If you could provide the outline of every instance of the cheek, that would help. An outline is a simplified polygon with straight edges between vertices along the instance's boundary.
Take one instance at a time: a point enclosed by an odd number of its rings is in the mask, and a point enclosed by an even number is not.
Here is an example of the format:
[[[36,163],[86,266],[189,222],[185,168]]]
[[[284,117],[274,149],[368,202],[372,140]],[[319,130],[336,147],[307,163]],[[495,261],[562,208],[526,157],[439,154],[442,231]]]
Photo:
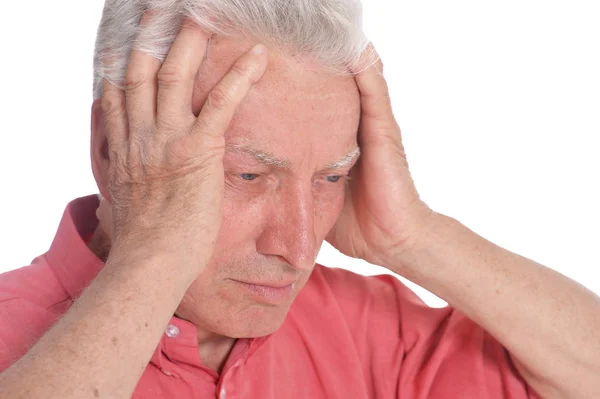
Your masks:
[[[260,225],[257,221],[261,220],[261,205],[257,199],[249,201],[247,198],[242,198],[236,193],[226,187],[223,206],[223,210],[222,223],[217,242],[217,248],[225,249],[229,250],[231,247],[235,246],[239,248],[243,248],[243,244],[257,236]]]
[[[345,197],[345,191],[343,185],[341,187],[325,195],[317,195],[315,199],[315,232],[318,238],[326,236],[333,227],[343,209]]]
[[[264,213],[272,210],[273,205],[269,195],[263,191],[250,195],[248,192],[225,186],[225,192],[222,225],[220,230],[217,247],[221,251],[240,251],[249,244],[254,245],[255,241],[259,238],[264,226],[262,220],[268,216]],[[314,231],[317,239],[323,239],[333,227],[339,216],[344,205],[345,195],[345,188],[343,183],[336,185],[329,185],[332,183],[320,183],[315,185],[313,194],[314,204],[313,212],[314,218]]]

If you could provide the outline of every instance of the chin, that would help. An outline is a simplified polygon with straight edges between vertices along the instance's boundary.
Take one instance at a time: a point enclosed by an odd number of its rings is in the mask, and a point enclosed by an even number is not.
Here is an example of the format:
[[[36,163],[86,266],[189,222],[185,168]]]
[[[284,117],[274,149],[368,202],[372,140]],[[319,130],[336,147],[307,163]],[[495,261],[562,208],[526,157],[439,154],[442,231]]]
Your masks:
[[[248,309],[245,309],[241,312],[230,317],[229,322],[223,325],[221,331],[215,331],[216,333],[233,338],[254,338],[266,336],[271,334],[278,330],[283,325],[290,307],[274,307],[254,306]]]

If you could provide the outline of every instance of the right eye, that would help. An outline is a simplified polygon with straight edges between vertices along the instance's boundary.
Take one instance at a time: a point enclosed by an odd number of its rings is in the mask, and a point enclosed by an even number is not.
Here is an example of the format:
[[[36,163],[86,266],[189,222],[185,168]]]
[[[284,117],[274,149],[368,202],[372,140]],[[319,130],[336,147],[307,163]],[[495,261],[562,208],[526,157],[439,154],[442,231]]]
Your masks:
[[[240,174],[240,176],[243,180],[250,181],[254,180],[260,176],[258,174],[244,173],[245,174]]]

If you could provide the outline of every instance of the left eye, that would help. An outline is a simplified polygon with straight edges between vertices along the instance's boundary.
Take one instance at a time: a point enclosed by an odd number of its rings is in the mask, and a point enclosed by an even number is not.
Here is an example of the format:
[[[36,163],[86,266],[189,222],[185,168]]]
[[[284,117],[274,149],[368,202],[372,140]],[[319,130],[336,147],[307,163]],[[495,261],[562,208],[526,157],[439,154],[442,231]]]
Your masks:
[[[250,181],[255,180],[258,176],[258,174],[254,174],[246,173],[245,174],[241,174],[240,176],[243,180]]]
[[[327,181],[333,183],[335,183],[339,181],[342,177],[343,176],[327,176]]]

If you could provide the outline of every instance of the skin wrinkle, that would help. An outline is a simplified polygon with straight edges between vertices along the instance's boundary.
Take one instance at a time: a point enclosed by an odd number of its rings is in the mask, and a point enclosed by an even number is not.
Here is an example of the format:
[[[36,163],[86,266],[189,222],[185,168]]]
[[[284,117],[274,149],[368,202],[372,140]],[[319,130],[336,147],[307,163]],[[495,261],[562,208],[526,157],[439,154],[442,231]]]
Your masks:
[[[242,154],[249,155],[253,157],[259,162],[269,166],[273,166],[282,169],[289,169],[291,165],[291,161],[287,159],[282,159],[277,157],[273,155],[267,154],[266,152],[250,147],[252,146],[237,144],[232,145],[228,145],[225,151],[232,152]]]
[[[188,289],[175,314],[197,326],[200,357],[204,365],[219,371],[237,338],[263,336],[274,332],[281,326],[293,301],[310,277],[321,244],[337,220],[344,204],[345,186],[343,181],[330,182],[323,178],[315,179],[315,171],[323,171],[324,166],[345,175],[359,155],[357,136],[360,118],[360,96],[353,76],[329,75],[307,60],[290,57],[270,48],[268,68],[262,78],[251,90],[236,112],[225,134],[226,145],[230,151],[226,152],[224,162],[225,174],[232,177],[225,186],[222,224],[213,255],[208,265]],[[232,38],[211,40],[210,53],[198,73],[192,101],[192,112],[199,113],[210,91],[222,78],[236,59],[255,43]],[[246,295],[232,279],[242,281],[295,281],[293,298],[277,306],[259,303]],[[100,227],[91,240],[90,249],[104,256],[110,249],[110,240],[104,232],[110,232],[111,218],[110,204],[103,198],[98,213]],[[286,167],[284,174],[276,168],[263,170],[234,158],[236,152],[249,154],[262,164]],[[261,177],[251,182],[243,181],[238,175],[255,172]]]
[[[280,169],[290,169],[292,164],[290,160],[278,158],[277,156],[269,154],[264,151],[256,149],[248,145],[233,144],[235,145],[228,145],[226,151],[239,153],[242,154],[247,154],[255,158],[259,162],[269,166],[273,166]],[[326,170],[335,170],[342,169],[350,165],[360,157],[360,148],[357,147],[339,160],[326,165],[323,169]]]

